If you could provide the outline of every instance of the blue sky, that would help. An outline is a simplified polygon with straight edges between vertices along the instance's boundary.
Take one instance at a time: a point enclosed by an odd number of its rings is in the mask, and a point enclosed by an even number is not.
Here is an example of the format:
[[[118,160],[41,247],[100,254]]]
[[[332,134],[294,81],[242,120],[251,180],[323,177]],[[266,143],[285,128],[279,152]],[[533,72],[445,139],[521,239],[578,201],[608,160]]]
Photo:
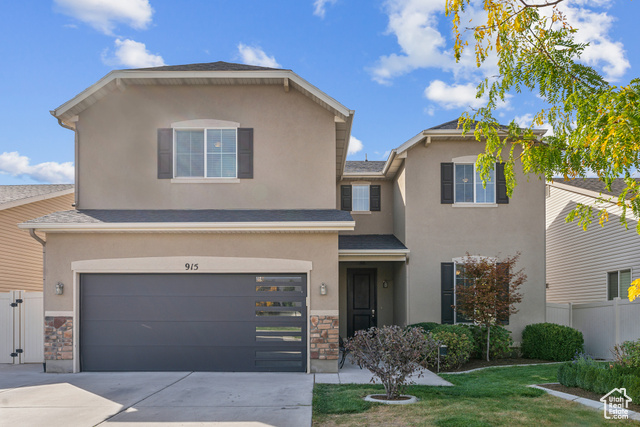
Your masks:
[[[42,0],[0,3],[0,59],[0,111],[7,125],[0,135],[0,184],[68,182],[73,178],[73,133],[59,126],[49,112],[77,94],[113,69],[219,61],[237,62],[289,68],[349,108],[356,111],[352,134],[358,140],[352,143],[350,159],[385,160],[388,152],[424,129],[455,118],[479,102],[474,97],[476,83],[493,71],[490,65],[478,71],[471,56],[456,65],[451,56],[452,39],[448,20],[443,13],[445,0],[403,0],[371,1],[327,0],[233,1],[105,0]],[[639,75],[640,59],[635,20],[640,16],[639,2],[628,0],[566,0],[562,7],[574,26],[580,29],[578,37],[591,43],[582,59],[619,84]],[[514,95],[498,112],[505,123],[515,118],[524,125],[542,104],[533,94]]]

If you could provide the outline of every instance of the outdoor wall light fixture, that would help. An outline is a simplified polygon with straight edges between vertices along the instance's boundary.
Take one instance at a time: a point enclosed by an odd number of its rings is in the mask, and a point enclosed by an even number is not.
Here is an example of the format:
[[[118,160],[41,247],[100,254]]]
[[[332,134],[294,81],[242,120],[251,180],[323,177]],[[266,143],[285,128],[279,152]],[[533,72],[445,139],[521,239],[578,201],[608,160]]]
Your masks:
[[[389,284],[387,280],[384,280],[382,283],[383,288],[388,288]]]
[[[63,293],[64,288],[64,284],[62,282],[58,282],[55,286],[55,294],[58,295],[62,295]]]
[[[320,295],[327,295],[327,288],[325,283],[322,283],[320,286]]]

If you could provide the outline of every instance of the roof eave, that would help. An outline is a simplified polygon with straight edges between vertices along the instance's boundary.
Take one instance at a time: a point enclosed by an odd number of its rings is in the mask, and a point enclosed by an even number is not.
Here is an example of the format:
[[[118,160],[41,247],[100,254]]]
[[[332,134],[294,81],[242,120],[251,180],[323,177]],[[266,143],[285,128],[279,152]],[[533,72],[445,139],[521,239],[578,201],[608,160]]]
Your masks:
[[[75,191],[74,187],[66,190],[62,190],[50,193],[29,197],[0,204],[0,210],[4,210],[16,207],[27,204],[41,201],[70,194],[71,194]]]
[[[69,119],[66,114],[76,105],[88,98],[114,80],[131,78],[140,79],[162,79],[195,78],[226,79],[231,78],[240,79],[273,78],[289,79],[328,105],[345,118],[349,117],[353,112],[337,101],[292,71],[288,70],[258,70],[236,71],[149,71],[127,70],[115,70],[110,72],[97,82],[57,108],[51,111],[53,116],[64,121]]]

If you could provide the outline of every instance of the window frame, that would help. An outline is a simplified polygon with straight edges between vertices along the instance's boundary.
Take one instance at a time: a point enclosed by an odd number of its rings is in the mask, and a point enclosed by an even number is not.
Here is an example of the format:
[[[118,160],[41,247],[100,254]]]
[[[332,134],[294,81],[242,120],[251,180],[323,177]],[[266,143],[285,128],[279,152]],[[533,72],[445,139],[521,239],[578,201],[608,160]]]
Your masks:
[[[629,268],[623,268],[615,270],[611,270],[606,272],[606,280],[605,284],[606,288],[607,301],[612,301],[616,298],[623,300],[628,300],[628,294],[623,296],[621,292],[620,285],[620,281],[621,273],[628,271],[630,279],[630,283],[633,282],[633,270],[630,266]],[[616,273],[618,278],[617,289],[617,293],[618,293],[617,297],[610,297],[609,276],[611,273]]]
[[[464,266],[464,261],[469,258],[474,259],[486,259],[491,261],[496,264],[498,260],[494,257],[480,256],[471,256],[469,257],[464,257],[456,258],[452,259],[453,267],[453,296],[454,306],[458,305],[457,304],[457,277],[457,273],[458,265]],[[458,316],[457,309],[453,309],[454,320],[453,325],[459,324],[468,325],[474,324],[472,320],[469,320],[465,322],[458,322]]]
[[[454,166],[453,173],[453,205],[464,206],[497,206],[497,188],[496,171],[494,166],[493,173],[493,178],[490,182],[493,184],[493,202],[477,202],[477,190],[476,179],[477,173],[476,161],[472,162],[467,159],[456,161],[454,158],[453,165]],[[458,165],[463,166],[473,165],[473,181],[472,185],[473,189],[473,202],[456,202],[457,189],[456,172]]]
[[[198,181],[202,180],[211,181],[238,181],[238,127],[220,126],[222,127],[173,127],[173,179],[175,180],[188,182],[189,181]],[[233,129],[235,132],[235,175],[232,177],[211,177],[207,176],[208,167],[207,166],[207,136],[208,130],[224,130],[226,129]],[[203,166],[204,176],[197,176],[181,177],[177,176],[177,141],[176,132],[179,131],[202,131],[204,135],[203,153],[204,159],[204,164]]]
[[[351,211],[352,212],[358,213],[371,212],[371,184],[367,183],[351,183],[352,190],[351,191],[352,208]],[[354,187],[366,187],[367,207],[365,210],[355,210],[355,194]]]

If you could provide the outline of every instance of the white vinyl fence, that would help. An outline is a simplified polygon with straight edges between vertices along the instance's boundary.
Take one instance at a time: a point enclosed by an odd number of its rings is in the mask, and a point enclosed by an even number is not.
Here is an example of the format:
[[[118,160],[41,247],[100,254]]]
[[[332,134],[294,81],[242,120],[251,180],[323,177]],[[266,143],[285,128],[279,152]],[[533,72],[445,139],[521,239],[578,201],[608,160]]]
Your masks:
[[[15,364],[26,363],[42,363],[44,359],[44,327],[43,292],[9,291],[0,293],[0,363],[11,363]]]
[[[572,304],[547,303],[547,311],[546,316],[547,322],[573,327],[583,333],[585,342],[585,352],[596,358],[605,359],[612,359],[611,351],[614,345],[629,340],[640,340],[640,303],[617,298],[612,301],[606,301],[594,303]]]

